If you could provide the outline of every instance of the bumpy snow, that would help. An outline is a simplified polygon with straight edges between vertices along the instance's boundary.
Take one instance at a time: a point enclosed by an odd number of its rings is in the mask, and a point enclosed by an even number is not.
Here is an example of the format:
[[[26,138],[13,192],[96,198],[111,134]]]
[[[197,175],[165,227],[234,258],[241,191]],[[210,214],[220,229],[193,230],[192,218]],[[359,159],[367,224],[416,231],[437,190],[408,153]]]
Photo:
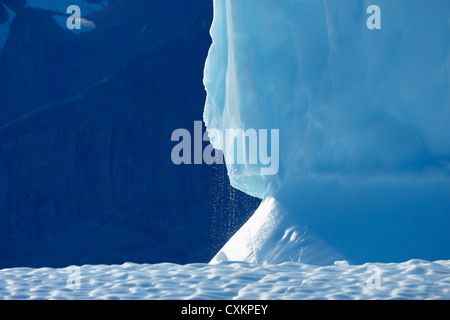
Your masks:
[[[349,265],[341,260],[332,266],[322,267],[298,263],[285,263],[277,265],[265,265],[245,263],[222,263],[217,265],[197,264],[184,265],[166,264],[149,265],[128,263],[121,265],[88,265],[80,267],[78,283],[73,267],[60,269],[44,268],[40,269],[20,268],[0,270],[0,299],[189,299],[193,300],[208,299],[218,300],[225,299],[397,299],[450,299],[450,261],[441,261],[431,262],[420,260],[412,260],[404,263]]]

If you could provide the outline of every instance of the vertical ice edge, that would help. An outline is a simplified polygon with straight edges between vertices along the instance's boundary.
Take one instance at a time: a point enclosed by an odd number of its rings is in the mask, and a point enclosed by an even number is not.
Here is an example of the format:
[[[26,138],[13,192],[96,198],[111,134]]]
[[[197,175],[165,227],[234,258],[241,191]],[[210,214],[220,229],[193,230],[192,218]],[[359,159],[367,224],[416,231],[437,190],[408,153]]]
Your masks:
[[[275,263],[299,259],[314,264],[332,264],[334,260],[345,259],[356,264],[369,261],[395,262],[417,259],[437,260],[450,258],[450,243],[448,233],[450,222],[450,98],[449,85],[450,63],[449,45],[450,33],[450,4],[439,0],[397,1],[380,0],[376,3],[381,9],[381,29],[367,28],[369,3],[362,1],[338,1],[214,0],[214,19],[211,29],[212,44],[205,65],[204,82],[207,93],[204,119],[214,147],[224,151],[225,159],[230,149],[230,141],[224,142],[220,134],[228,129],[279,129],[279,170],[276,175],[262,176],[257,166],[226,163],[232,186],[263,199],[262,205],[251,219],[224,247],[212,261],[229,260]],[[306,227],[307,232],[302,240],[289,242],[282,246],[280,242],[286,232],[301,233]]]

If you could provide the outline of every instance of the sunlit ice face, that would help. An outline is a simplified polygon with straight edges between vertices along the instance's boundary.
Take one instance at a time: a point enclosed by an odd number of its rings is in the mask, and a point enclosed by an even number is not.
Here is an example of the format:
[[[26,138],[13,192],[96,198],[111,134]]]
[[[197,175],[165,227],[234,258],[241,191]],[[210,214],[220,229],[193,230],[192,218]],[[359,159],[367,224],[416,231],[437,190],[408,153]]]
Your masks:
[[[438,158],[449,157],[450,138],[445,121],[450,116],[448,84],[446,33],[434,34],[419,31],[421,27],[448,31],[446,15],[427,14],[432,9],[424,3],[411,5],[408,1],[379,1],[383,11],[381,29],[368,29],[367,24],[368,15],[361,1],[349,1],[345,3],[333,1],[216,0],[214,21],[211,30],[213,41],[205,67],[205,86],[208,93],[204,118],[214,146],[224,151],[226,159],[233,147],[230,141],[225,142],[222,134],[214,134],[214,128],[223,133],[228,129],[278,129],[280,137],[279,148],[279,169],[275,179],[283,179],[287,177],[348,176],[369,179],[375,175],[394,176],[407,172],[415,174],[430,168],[442,172],[448,171]],[[269,178],[260,175],[261,166],[231,164],[227,162],[231,183],[240,189],[260,196],[267,188]],[[416,18],[411,19],[412,10]]]

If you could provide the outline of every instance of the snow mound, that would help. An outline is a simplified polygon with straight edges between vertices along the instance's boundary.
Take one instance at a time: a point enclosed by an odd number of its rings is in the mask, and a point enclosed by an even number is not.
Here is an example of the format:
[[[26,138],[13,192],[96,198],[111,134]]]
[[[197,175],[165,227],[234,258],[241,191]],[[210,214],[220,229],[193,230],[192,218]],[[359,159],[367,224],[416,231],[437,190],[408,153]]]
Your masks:
[[[434,261],[412,260],[402,263],[351,265],[340,265],[320,267],[299,263],[285,263],[278,265],[229,262],[216,265],[200,264],[179,265],[173,264],[161,264],[151,265],[126,263],[122,265],[86,265],[78,269],[74,267],[59,269],[44,268],[40,269],[20,268],[0,270],[0,299],[56,299],[60,300],[73,299],[172,299],[207,300],[237,299],[241,300],[324,299],[450,299],[450,261]],[[79,276],[78,283],[74,275]]]

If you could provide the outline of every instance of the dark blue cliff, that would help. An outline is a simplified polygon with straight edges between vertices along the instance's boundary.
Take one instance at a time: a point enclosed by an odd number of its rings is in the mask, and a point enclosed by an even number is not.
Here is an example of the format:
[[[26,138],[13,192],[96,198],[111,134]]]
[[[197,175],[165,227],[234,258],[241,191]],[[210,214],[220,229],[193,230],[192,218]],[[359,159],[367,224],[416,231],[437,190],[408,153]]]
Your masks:
[[[61,267],[66,265],[171,262],[180,263],[207,262],[245,221],[258,205],[259,201],[231,188],[223,166],[193,165],[175,166],[171,160],[171,133],[178,128],[193,129],[194,121],[202,119],[205,92],[202,83],[204,62],[211,42],[208,32],[212,17],[212,2],[203,0],[195,1],[175,0],[168,6],[166,1],[115,0],[108,7],[87,17],[96,23],[96,29],[77,35],[56,25],[49,11],[12,6],[16,13],[2,57],[0,69],[0,230],[0,268],[21,266],[34,267]]]

